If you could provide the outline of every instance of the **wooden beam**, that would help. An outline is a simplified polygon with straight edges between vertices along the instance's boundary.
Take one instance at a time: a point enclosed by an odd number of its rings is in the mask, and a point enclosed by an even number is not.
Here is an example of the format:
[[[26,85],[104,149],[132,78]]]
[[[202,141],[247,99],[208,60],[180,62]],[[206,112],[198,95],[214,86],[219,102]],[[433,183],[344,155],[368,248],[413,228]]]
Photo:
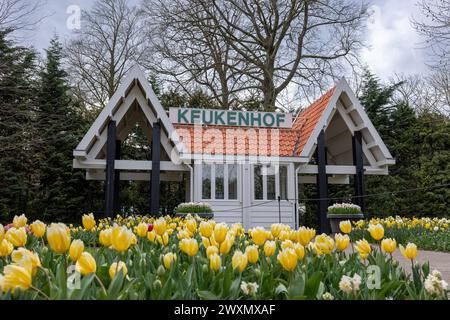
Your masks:
[[[150,172],[120,172],[120,181],[151,181],[151,176]],[[160,178],[161,181],[165,181],[178,182],[182,181],[182,172],[170,171],[172,172],[161,173]],[[86,173],[86,180],[94,180],[105,181],[105,172],[98,170],[88,170]]]
[[[115,168],[119,170],[136,171],[152,171],[152,161],[130,160],[115,160]],[[106,169],[106,160],[97,160],[99,159],[82,161],[75,159],[74,158],[73,165],[74,168],[87,169]],[[182,164],[175,164],[170,161],[160,161],[160,171],[189,171],[189,169],[186,165]]]
[[[338,175],[336,176],[329,176],[328,179],[328,184],[349,184],[350,180],[348,175]],[[312,175],[300,175],[298,179],[298,183],[301,184],[316,184],[317,182],[317,177]]]
[[[114,213],[114,191],[115,167],[116,145],[116,122],[111,120],[108,125],[107,140],[107,149],[106,172],[106,178],[105,185],[106,183],[105,192],[105,213],[107,217],[113,217]]]
[[[354,184],[355,182],[355,195],[358,197],[355,200],[356,204],[361,207],[362,212],[365,212],[365,207],[364,200],[363,196],[365,195],[364,182],[364,176],[363,157],[362,136],[361,131],[355,131],[352,137],[353,162],[355,166],[356,170],[355,179]]]
[[[159,122],[153,123],[152,146],[152,161],[151,182],[151,186],[150,213],[153,214],[159,215],[160,197],[160,168],[161,138],[161,128]]]
[[[120,170],[119,170],[115,168],[114,181],[114,214],[118,214],[120,210]],[[121,156],[121,140],[116,140],[116,144],[115,157],[116,160],[119,160]]]
[[[327,165],[326,170],[327,174],[345,175],[348,174],[356,174],[356,167],[351,165]],[[388,172],[386,168],[378,167],[365,166],[365,175],[386,175]],[[318,165],[302,165],[298,172],[301,174],[318,174]]]

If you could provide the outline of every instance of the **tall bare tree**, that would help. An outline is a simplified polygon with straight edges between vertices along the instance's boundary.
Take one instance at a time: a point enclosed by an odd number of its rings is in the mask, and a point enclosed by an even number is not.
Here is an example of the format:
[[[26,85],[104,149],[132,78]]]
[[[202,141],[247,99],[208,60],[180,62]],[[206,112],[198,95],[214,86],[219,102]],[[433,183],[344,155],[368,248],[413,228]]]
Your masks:
[[[238,58],[230,44],[219,34],[213,32],[215,21],[207,16],[198,1],[178,0],[148,0],[143,2],[146,14],[148,30],[148,37],[154,51],[149,66],[158,76],[164,76],[165,80],[175,85],[175,89],[182,89],[186,94],[190,95],[195,92],[194,88],[199,86],[209,94],[221,108],[229,108],[237,105],[238,93],[251,88],[252,84],[243,72],[234,72],[237,68],[244,69],[248,64]],[[231,21],[236,21],[237,17],[227,16]],[[210,10],[215,11],[211,3],[209,3]]]
[[[28,31],[35,28],[46,16],[42,14],[41,9],[45,2],[41,0],[30,1],[26,0],[0,0],[0,30],[19,31],[19,30]]]
[[[450,68],[450,0],[420,0],[419,5],[422,14],[420,18],[412,18],[412,25],[425,39],[423,44],[425,48],[429,49],[431,52],[429,61],[432,66],[440,68],[444,65],[447,69],[447,72]]]
[[[249,70],[235,70],[254,80],[263,98],[263,109],[268,110],[274,110],[278,95],[292,83],[296,83],[302,85],[319,84],[328,76],[333,75],[333,71],[348,56],[361,45],[360,37],[361,23],[366,14],[366,5],[358,1],[330,0],[292,0],[288,1],[268,0],[192,0],[201,7],[206,19],[212,22],[213,27],[208,31],[219,37],[233,49],[241,60],[250,64]]]
[[[133,64],[142,62],[146,51],[146,45],[142,36],[142,11],[136,7],[129,6],[125,0],[98,0],[90,11],[82,12],[81,28],[77,33],[76,37],[68,43],[65,50],[69,67],[69,73],[80,96],[87,104],[92,106],[103,107],[116,90],[121,80]]]

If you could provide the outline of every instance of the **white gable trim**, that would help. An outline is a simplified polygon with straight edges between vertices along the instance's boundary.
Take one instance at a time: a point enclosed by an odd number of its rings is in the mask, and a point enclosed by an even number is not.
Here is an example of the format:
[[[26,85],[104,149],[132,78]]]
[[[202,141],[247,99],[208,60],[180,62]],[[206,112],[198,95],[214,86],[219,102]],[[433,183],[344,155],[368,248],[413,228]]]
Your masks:
[[[156,121],[160,121],[162,125],[161,143],[171,160],[177,161],[179,154],[177,146],[179,138],[172,124],[141,69],[135,65],[128,74],[108,103],[101,112],[76,148],[73,153],[74,157],[81,161],[86,160],[94,160],[106,143],[108,122],[113,119],[118,123],[122,120],[126,113],[136,100],[150,125]]]
[[[395,161],[377,131],[368,117],[364,109],[344,78],[342,78],[338,83],[334,92],[319,121],[314,129],[300,155],[302,157],[310,159],[312,156],[316,146],[318,137],[322,129],[326,129],[336,111],[339,112],[351,133],[355,131],[367,128],[374,141],[369,146],[363,141],[363,151],[372,167],[395,164]],[[345,92],[353,105],[349,109],[345,109],[339,101],[341,95]],[[362,120],[362,124],[355,127],[350,120],[349,115],[350,112],[356,112]],[[377,162],[370,149],[376,146],[379,147],[383,155],[384,159]]]

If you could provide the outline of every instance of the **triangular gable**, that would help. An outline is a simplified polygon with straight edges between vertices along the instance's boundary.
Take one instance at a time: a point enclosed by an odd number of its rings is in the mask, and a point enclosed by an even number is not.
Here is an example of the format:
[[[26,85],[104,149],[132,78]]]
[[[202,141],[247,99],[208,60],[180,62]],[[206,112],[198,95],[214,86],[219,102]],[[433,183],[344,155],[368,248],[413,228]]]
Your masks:
[[[107,137],[107,127],[110,120],[114,120],[118,123],[123,120],[128,111],[133,107],[139,107],[144,115],[146,119],[134,119],[142,126],[146,120],[150,126],[158,120],[161,124],[162,131],[161,138],[161,144],[164,149],[170,158],[177,157],[179,153],[177,148],[178,136],[164,109],[159,101],[141,69],[137,66],[134,66],[122,82],[108,103],[98,116],[73,153],[78,160],[95,160],[105,145]],[[176,151],[173,154],[172,150]]]
[[[377,131],[368,117],[364,109],[344,78],[342,78],[336,86],[325,94],[322,98],[315,102],[312,106],[320,110],[315,112],[315,116],[312,130],[303,130],[308,136],[300,136],[300,142],[303,137],[304,144],[302,148],[299,148],[299,157],[306,159],[311,159],[316,147],[318,137],[322,129],[326,129],[331,120],[336,112],[338,112],[346,124],[352,135],[354,131],[363,130],[363,151],[371,166],[382,166],[396,163]],[[307,119],[302,120],[302,116],[305,117],[305,111],[295,120],[294,125],[300,126],[299,130],[302,131],[301,126]],[[317,119],[317,113],[321,116]],[[313,111],[310,116],[314,115]],[[355,118],[359,120],[355,122]]]

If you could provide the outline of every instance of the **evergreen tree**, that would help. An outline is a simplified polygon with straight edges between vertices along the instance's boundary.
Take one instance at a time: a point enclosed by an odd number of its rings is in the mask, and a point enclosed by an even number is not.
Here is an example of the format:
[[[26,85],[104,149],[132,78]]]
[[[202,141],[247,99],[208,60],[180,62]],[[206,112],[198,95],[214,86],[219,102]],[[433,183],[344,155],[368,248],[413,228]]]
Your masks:
[[[7,220],[14,214],[26,212],[30,209],[29,200],[34,197],[31,193],[31,187],[34,183],[35,174],[32,170],[32,156],[30,152],[33,142],[32,120],[35,90],[35,85],[33,76],[35,72],[35,53],[31,50],[18,46],[8,39],[9,31],[0,30],[0,215]]]

